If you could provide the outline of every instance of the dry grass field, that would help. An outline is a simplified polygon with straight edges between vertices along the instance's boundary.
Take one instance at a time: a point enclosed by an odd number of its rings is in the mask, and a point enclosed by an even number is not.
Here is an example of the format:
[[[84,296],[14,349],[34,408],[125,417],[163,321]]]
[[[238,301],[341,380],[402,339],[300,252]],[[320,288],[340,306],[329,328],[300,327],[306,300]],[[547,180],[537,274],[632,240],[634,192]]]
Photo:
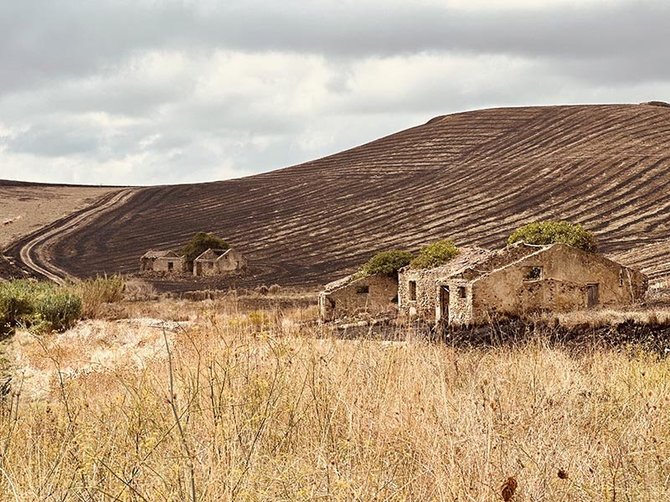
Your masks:
[[[14,390],[3,399],[0,416],[0,492],[5,500],[434,500],[501,501],[503,484],[517,485],[511,501],[658,501],[670,498],[670,361],[634,348],[565,350],[537,338],[518,345],[489,348],[458,349],[409,337],[399,342],[336,339],[309,321],[315,317],[315,309],[243,310],[239,299],[231,298],[193,303],[175,300],[118,304],[111,312],[120,320],[87,320],[65,333],[36,336],[22,331],[13,336],[11,353],[15,374]]]

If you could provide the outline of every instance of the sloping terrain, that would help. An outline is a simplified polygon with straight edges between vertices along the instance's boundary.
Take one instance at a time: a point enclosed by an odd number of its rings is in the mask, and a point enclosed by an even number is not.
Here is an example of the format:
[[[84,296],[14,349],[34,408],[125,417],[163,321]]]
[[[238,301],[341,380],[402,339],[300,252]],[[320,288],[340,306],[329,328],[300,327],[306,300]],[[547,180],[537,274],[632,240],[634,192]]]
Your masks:
[[[110,191],[110,187],[95,187],[39,184],[24,183],[0,180],[0,249],[17,239],[75,211],[94,203],[97,199]]]
[[[483,110],[438,117],[421,125],[344,152],[293,167],[241,179],[203,184],[142,188],[120,204],[54,242],[50,250],[53,263],[75,275],[136,271],[139,257],[149,248],[178,247],[196,231],[212,231],[224,237],[250,257],[253,276],[248,281],[305,285],[323,283],[350,271],[377,250],[395,247],[414,249],[437,238],[452,237],[459,245],[501,246],[512,229],[527,221],[540,218],[559,218],[582,223],[597,233],[604,253],[619,253],[645,245],[667,242],[670,232],[670,107],[647,104],[508,108]],[[668,253],[660,252],[650,260],[648,253],[621,255],[634,266],[638,258],[653,277],[670,272]]]

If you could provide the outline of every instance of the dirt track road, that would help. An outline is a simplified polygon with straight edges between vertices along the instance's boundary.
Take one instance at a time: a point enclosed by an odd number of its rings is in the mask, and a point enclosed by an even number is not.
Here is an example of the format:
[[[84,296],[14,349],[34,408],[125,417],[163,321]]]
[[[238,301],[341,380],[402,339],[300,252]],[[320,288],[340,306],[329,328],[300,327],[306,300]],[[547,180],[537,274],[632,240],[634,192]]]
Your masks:
[[[99,215],[124,202],[134,193],[134,189],[123,189],[104,196],[87,208],[74,213],[43,228],[12,245],[6,253],[14,257],[17,265],[25,267],[37,275],[60,284],[77,279],[61,268],[50,262],[47,250],[50,244],[59,239],[86,221]]]

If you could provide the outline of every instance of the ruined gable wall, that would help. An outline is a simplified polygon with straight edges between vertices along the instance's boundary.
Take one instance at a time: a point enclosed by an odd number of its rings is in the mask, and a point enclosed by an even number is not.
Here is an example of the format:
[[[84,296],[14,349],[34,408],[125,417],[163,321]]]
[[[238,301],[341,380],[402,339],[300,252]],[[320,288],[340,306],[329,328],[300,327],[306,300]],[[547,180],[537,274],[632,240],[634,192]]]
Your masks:
[[[330,321],[346,317],[354,317],[359,314],[365,313],[374,316],[386,314],[395,314],[397,309],[395,301],[398,293],[398,286],[395,277],[376,275],[354,280],[332,291],[321,292],[319,300],[321,319],[325,321]],[[363,292],[366,287],[368,292]]]
[[[519,314],[542,309],[557,311],[573,310],[587,307],[587,284],[596,282],[599,286],[599,306],[615,306],[628,305],[640,299],[642,293],[646,288],[646,281],[643,275],[602,258],[598,255],[584,252],[565,246],[554,246],[543,251],[527,257],[514,264],[492,272],[478,279],[473,285],[473,311],[475,317],[481,317],[484,312],[493,309],[499,312]],[[527,272],[532,267],[542,267],[542,280],[527,280]]]
[[[216,267],[218,272],[221,273],[232,272],[246,267],[246,260],[242,254],[231,248],[227,253],[219,258],[216,262]]]

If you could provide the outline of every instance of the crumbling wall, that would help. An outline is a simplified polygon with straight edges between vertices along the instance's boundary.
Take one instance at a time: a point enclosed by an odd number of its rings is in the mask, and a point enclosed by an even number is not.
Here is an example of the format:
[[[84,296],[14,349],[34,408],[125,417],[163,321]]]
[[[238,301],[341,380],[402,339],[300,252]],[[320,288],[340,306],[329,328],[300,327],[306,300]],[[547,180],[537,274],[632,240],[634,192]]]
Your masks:
[[[323,321],[332,321],[345,318],[354,318],[363,314],[370,316],[395,315],[397,311],[398,282],[394,277],[379,275],[374,275],[353,280],[332,290],[326,290],[321,293],[319,299],[320,314]]]
[[[398,305],[399,313],[404,317],[410,319],[420,319],[434,322],[436,315],[436,306],[438,303],[439,297],[437,285],[439,279],[444,273],[445,268],[441,267],[426,269],[414,269],[408,267],[400,271],[398,277]],[[410,281],[414,281],[416,285],[416,299],[411,299],[410,290]]]
[[[524,258],[519,261],[483,276],[476,280],[473,285],[473,317],[475,321],[484,320],[488,312],[519,314],[542,310],[547,310],[560,312],[588,308],[588,284],[598,284],[598,306],[611,307],[630,305],[642,299],[647,287],[646,277],[639,272],[622,266],[594,253],[587,253],[572,247],[561,245],[555,245],[547,249]],[[532,269],[540,270],[540,276],[536,278],[528,278]]]

